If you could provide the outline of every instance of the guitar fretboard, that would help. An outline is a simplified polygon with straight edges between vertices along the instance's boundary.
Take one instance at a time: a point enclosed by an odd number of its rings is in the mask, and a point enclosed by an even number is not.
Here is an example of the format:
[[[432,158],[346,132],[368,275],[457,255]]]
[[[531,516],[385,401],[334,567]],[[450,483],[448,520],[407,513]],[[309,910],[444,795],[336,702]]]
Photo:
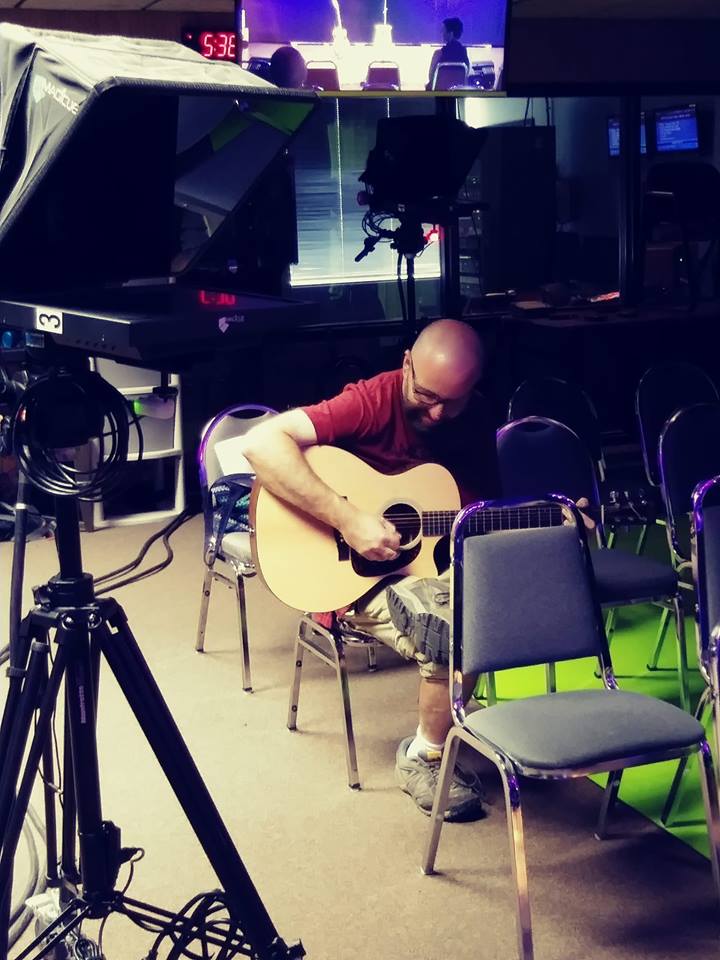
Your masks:
[[[562,521],[562,509],[560,505],[545,504],[537,506],[510,508],[490,508],[478,511],[469,521],[470,532],[473,534],[514,529],[526,529],[537,527],[560,525]],[[422,511],[422,532],[424,536],[444,536],[450,534],[452,525],[457,515],[457,511]],[[400,518],[393,518],[396,525],[403,522]]]

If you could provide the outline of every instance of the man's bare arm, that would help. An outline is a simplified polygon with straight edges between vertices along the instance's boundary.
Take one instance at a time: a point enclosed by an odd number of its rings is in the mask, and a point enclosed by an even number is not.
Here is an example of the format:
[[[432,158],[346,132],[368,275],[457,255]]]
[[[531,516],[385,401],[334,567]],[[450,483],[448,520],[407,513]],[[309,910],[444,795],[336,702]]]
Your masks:
[[[295,409],[279,415],[252,428],[243,439],[242,451],[250,463],[259,482],[277,496],[340,531],[348,544],[368,559],[382,560],[394,558],[400,537],[392,525],[382,518],[363,512],[338,495],[313,472],[302,453],[303,449],[317,443],[317,436],[312,421],[301,409]]]

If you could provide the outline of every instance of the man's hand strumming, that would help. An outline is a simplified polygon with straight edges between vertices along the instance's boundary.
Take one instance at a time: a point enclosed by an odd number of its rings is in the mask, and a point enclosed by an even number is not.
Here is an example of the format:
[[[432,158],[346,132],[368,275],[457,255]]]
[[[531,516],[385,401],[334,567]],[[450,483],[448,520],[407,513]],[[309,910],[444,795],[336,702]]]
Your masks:
[[[400,536],[393,524],[381,517],[361,511],[355,510],[350,516],[345,524],[341,527],[340,531],[347,544],[354,550],[368,560],[382,561],[396,559],[400,542]]]

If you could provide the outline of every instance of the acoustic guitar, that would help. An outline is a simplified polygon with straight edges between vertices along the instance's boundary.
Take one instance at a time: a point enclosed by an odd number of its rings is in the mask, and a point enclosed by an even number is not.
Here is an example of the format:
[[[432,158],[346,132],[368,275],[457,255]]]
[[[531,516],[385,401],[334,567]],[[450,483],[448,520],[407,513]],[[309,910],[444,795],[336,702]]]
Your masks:
[[[383,475],[352,454],[338,448],[319,445],[304,451],[309,466],[327,485],[358,508],[392,521],[402,539],[398,558],[388,561],[368,561],[351,549],[338,532],[255,483],[250,503],[251,547],[256,569],[271,592],[281,601],[300,610],[329,611],[350,605],[380,580],[390,574],[430,577],[438,575],[434,552],[439,540],[450,533],[452,524],[460,508],[459,490],[451,474],[439,464],[423,464],[397,475]],[[540,522],[561,522],[561,509],[553,504],[513,510],[489,510],[476,514],[473,522],[485,531],[533,526]]]

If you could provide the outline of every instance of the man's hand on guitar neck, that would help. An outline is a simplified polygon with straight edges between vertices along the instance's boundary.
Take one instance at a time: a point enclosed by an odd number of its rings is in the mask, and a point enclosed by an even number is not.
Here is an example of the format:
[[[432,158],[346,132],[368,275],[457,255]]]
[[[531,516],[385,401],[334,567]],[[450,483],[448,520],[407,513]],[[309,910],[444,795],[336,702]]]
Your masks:
[[[596,526],[595,521],[583,510],[589,508],[589,502],[587,498],[583,497],[576,501],[576,505],[582,517],[586,529],[590,530],[594,530]]]
[[[399,534],[393,524],[381,517],[353,508],[348,504],[349,509],[347,521],[340,526],[340,532],[347,544],[354,550],[368,560],[381,561],[391,560],[397,557],[401,539]]]

